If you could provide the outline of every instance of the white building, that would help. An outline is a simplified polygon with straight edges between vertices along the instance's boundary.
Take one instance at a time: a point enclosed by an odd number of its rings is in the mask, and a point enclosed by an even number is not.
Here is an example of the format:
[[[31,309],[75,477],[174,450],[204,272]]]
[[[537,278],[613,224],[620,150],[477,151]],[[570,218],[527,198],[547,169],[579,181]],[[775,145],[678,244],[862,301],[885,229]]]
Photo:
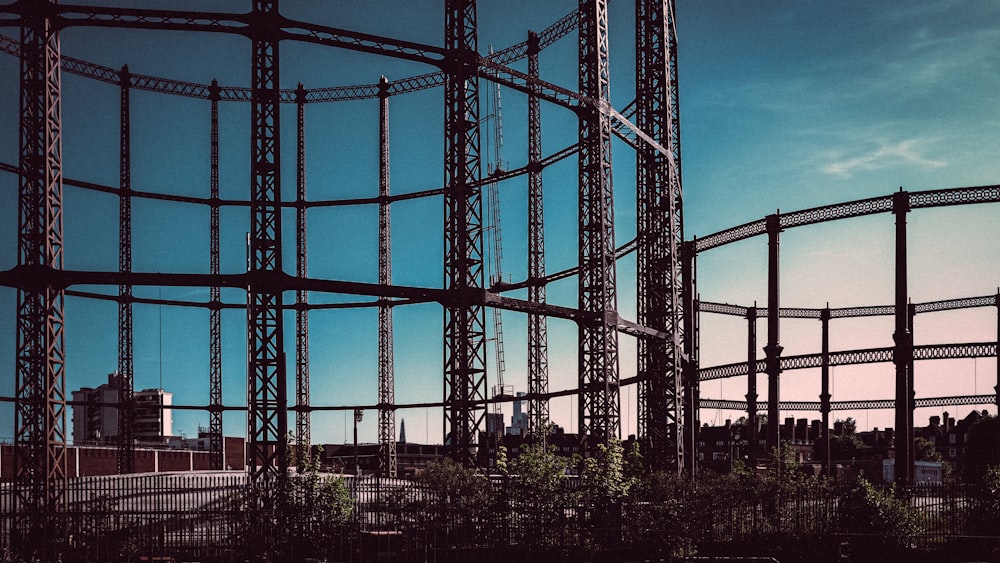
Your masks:
[[[119,435],[118,416],[118,407],[120,388],[120,376],[116,373],[108,374],[108,382],[95,388],[82,388],[72,392],[72,401],[93,403],[89,405],[74,405],[72,420],[73,441],[77,444],[114,442]],[[145,389],[133,392],[134,402],[134,415],[132,431],[135,439],[141,442],[163,442],[172,435],[172,409],[168,408],[172,403],[172,394],[161,389]]]

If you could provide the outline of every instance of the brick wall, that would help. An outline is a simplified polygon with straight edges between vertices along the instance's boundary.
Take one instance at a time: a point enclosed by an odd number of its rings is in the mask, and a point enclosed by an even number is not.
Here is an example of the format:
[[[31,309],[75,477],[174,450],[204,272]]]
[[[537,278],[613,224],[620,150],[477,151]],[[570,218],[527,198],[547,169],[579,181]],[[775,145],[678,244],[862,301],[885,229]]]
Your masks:
[[[134,450],[134,464],[136,473],[173,471],[204,470],[211,469],[209,451],[139,449]],[[69,478],[84,476],[109,475],[117,474],[117,448],[88,446],[79,447],[69,446],[66,453],[67,473]],[[227,469],[245,469],[245,456],[244,439],[236,437],[226,437],[224,443],[224,456]],[[1,444],[0,449],[0,481],[7,482],[13,481],[15,473],[13,449],[12,444]]]

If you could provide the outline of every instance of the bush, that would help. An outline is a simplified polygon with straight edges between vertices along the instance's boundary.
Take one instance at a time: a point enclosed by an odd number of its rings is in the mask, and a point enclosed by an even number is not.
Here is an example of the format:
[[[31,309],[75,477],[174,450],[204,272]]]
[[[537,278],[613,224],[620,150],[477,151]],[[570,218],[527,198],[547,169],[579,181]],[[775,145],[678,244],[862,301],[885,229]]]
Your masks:
[[[905,500],[897,497],[895,487],[879,490],[866,480],[860,478],[857,483],[841,500],[841,528],[848,533],[882,537],[895,547],[908,547],[917,533],[917,528],[915,515]]]

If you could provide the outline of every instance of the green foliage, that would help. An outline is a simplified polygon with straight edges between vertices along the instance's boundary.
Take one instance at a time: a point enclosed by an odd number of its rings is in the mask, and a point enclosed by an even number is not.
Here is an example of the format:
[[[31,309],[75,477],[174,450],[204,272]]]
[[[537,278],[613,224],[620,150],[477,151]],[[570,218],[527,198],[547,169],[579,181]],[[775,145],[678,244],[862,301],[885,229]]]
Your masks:
[[[509,475],[509,464],[506,446],[500,445],[497,447],[496,462],[496,466],[495,468],[498,474],[503,475]]]
[[[915,461],[921,461],[938,462],[943,460],[943,458],[936,448],[934,443],[931,442],[922,437],[917,437],[914,442],[913,456]]]
[[[625,469],[624,449],[620,440],[613,439],[605,443],[597,444],[596,455],[584,460],[581,476],[585,493],[591,504],[596,505],[618,502],[626,498],[632,488],[636,483],[638,479],[626,476]]]
[[[846,434],[844,435],[836,435],[830,437],[830,456],[833,461],[846,461],[860,459],[868,459],[872,457],[873,452],[873,448],[864,443],[856,434]],[[817,440],[814,446],[814,454],[817,459],[823,459],[825,437]]]
[[[315,456],[306,454],[297,460],[301,474],[254,482],[232,500],[239,519],[234,540],[235,546],[272,557],[297,559],[324,555],[324,550],[333,545],[343,532],[343,526],[349,522],[354,508],[354,502],[344,481],[340,476],[320,475],[319,470],[319,451]]]
[[[523,446],[519,457],[512,465],[512,471],[515,477],[511,482],[510,511],[513,527],[517,532],[516,537],[527,547],[557,545],[565,535],[566,520],[565,509],[572,504],[573,496],[565,486],[565,474],[570,465],[570,459],[555,455],[556,448],[542,443],[534,443]]]
[[[88,518],[71,521],[68,539],[68,548],[86,560],[102,560],[106,561],[129,560],[137,555],[140,549],[140,539],[144,533],[137,518],[119,513],[117,502],[108,495],[102,495],[88,500]]]
[[[562,491],[562,482],[570,461],[569,459],[555,455],[555,446],[547,446],[541,443],[527,444],[522,448],[518,459],[512,463],[513,474],[517,475],[517,484],[530,498],[534,498],[537,502],[548,503],[555,501],[558,493]]]
[[[881,537],[893,542],[898,546],[908,546],[918,531],[915,514],[906,501],[898,496],[894,486],[887,489],[878,489],[865,479],[859,479],[857,483],[841,500],[841,527],[847,533],[863,534]]]
[[[835,422],[843,422],[844,433],[847,435],[854,435],[856,432],[857,425],[855,420],[851,417],[848,417],[844,420],[837,419]]]
[[[697,553],[696,545],[701,535],[710,529],[710,514],[712,503],[700,493],[687,479],[672,473],[656,472],[647,475],[635,492],[640,501],[629,527],[637,532],[637,539],[650,553],[675,558],[692,556]]]
[[[488,505],[490,496],[489,481],[482,475],[449,458],[443,458],[428,464],[417,480],[431,493],[426,502],[426,508],[438,518],[451,521],[462,521],[470,519]]]

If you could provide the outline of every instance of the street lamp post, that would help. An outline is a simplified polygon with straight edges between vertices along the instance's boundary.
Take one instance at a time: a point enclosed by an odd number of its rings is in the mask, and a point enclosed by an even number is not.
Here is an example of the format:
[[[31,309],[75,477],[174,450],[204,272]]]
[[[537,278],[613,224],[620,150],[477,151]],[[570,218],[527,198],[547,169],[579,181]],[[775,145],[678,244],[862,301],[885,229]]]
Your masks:
[[[358,450],[358,423],[362,422],[363,414],[363,410],[357,407],[354,411],[354,426],[353,430],[354,438],[354,457],[355,477],[360,476],[360,470]]]

